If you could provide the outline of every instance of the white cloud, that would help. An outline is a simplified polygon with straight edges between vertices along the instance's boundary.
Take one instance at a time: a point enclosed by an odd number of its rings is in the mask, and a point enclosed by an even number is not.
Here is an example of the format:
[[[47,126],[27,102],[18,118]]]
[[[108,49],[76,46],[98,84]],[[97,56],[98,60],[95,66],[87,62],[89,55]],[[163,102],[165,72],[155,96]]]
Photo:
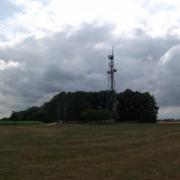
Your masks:
[[[174,63],[176,64],[177,63],[178,65],[179,61],[177,58],[177,55],[180,55],[179,51],[180,49],[180,45],[178,45],[180,44],[176,45],[170,48],[160,59],[160,65],[163,66],[170,66],[168,65],[172,64],[173,61],[178,61]]]
[[[20,67],[20,63],[19,62],[11,61],[13,60],[7,61],[0,59],[0,70],[5,70],[11,68],[16,68]]]
[[[22,11],[18,12],[4,21],[0,25],[1,31],[8,41],[12,41],[12,39],[24,38],[25,36],[34,35],[37,37],[41,37],[55,32],[61,31],[65,26],[69,25],[77,29],[81,23],[84,22],[91,23],[95,21],[109,23],[114,24],[117,28],[113,30],[115,34],[122,34],[126,36],[133,36],[132,31],[135,29],[140,28],[144,30],[147,34],[153,37],[163,37],[168,35],[175,36],[180,35],[179,31],[180,27],[179,22],[180,15],[179,13],[180,9],[180,5],[179,1],[174,0],[170,1],[162,0],[155,1],[141,0],[134,1],[134,0],[87,0],[78,0],[74,1],[70,0],[49,0],[48,3],[44,4],[45,1],[41,0],[10,0],[18,6],[22,6]]]

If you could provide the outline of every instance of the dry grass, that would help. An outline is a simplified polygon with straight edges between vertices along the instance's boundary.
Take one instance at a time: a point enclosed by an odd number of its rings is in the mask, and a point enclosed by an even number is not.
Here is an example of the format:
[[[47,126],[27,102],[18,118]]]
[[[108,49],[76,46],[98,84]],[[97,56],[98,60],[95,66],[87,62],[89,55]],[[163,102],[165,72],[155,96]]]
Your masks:
[[[4,126],[0,127],[0,179],[11,180],[31,179],[36,180],[53,180],[58,179],[89,180],[109,180],[114,179],[129,180],[150,179],[148,180],[160,179],[164,180],[169,179],[180,179],[180,124],[122,124],[118,125],[57,125],[47,126],[43,125],[23,126]]]

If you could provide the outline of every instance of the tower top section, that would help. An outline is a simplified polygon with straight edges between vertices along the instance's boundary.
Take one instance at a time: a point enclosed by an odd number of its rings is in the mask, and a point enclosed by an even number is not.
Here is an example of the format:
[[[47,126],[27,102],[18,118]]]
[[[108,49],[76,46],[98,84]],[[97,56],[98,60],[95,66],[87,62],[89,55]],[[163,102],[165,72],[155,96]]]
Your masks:
[[[108,56],[109,61],[110,60],[114,60],[114,50],[112,46],[112,54]]]
[[[112,46],[112,54],[110,55],[108,55],[109,63],[107,74],[108,74],[108,80],[109,84],[108,82],[109,90],[114,91],[115,91],[115,79],[114,75],[116,71],[117,73],[117,71],[114,66],[115,66],[114,63],[114,50]]]

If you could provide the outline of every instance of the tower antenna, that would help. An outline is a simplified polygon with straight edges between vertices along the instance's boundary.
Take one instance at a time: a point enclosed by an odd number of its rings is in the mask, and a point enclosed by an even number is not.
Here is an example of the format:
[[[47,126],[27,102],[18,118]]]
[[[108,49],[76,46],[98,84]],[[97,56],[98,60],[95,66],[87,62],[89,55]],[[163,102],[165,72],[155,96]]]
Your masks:
[[[108,103],[107,105],[108,109],[112,111],[113,115],[112,120],[114,121],[112,122],[117,122],[117,117],[118,119],[117,114],[118,114],[117,111],[117,96],[115,88],[115,73],[118,71],[115,69],[114,56],[114,49],[112,45],[112,54],[107,56],[109,61],[107,75],[108,73],[108,81],[111,81],[108,84],[107,104]]]

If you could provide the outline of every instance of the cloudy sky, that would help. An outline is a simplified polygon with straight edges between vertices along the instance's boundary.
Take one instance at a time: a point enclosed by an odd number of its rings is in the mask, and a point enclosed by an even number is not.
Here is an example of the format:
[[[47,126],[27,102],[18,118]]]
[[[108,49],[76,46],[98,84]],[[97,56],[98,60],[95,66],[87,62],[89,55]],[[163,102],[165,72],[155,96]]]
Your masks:
[[[105,90],[107,87],[107,77],[106,73],[107,65],[107,56],[111,51],[112,44],[115,49],[115,53],[116,67],[118,71],[116,75],[116,88],[118,92],[122,91],[128,88],[135,90],[151,92],[155,97],[160,107],[159,118],[176,118],[180,117],[180,0],[174,0],[82,0],[0,0],[0,110],[0,117],[11,115],[12,110],[21,110],[34,105],[39,105],[48,100],[54,95],[61,91],[67,91],[86,90],[90,91]]]

